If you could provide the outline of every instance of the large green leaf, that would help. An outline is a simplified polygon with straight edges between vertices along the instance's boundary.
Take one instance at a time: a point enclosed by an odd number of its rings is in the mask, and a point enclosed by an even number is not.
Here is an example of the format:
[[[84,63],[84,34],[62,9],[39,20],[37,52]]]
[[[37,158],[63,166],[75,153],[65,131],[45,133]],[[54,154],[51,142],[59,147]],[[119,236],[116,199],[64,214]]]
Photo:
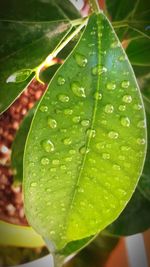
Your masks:
[[[0,19],[7,20],[29,21],[35,22],[44,21],[50,21],[68,19],[75,19],[79,17],[80,17],[80,15],[76,9],[74,7],[70,1],[66,0],[60,1],[62,0],[28,0],[24,1],[16,0],[4,0],[6,1],[2,1],[1,5],[0,14]]]
[[[145,152],[146,134],[145,129],[141,126],[141,121],[145,120],[142,101],[133,71],[119,42],[110,24],[102,13],[91,17],[84,33],[77,45],[63,65],[55,74],[46,93],[43,97],[34,116],[27,140],[24,158],[24,193],[26,214],[29,222],[44,238],[48,239],[59,249],[63,248],[68,242],[94,235],[103,229],[118,217],[132,195],[142,170]]]
[[[109,226],[106,230],[110,233],[114,235],[120,236],[124,235],[125,236],[131,235],[142,232],[146,230],[150,227],[150,202],[142,195],[138,189],[136,189],[136,190],[127,206],[116,221]]]

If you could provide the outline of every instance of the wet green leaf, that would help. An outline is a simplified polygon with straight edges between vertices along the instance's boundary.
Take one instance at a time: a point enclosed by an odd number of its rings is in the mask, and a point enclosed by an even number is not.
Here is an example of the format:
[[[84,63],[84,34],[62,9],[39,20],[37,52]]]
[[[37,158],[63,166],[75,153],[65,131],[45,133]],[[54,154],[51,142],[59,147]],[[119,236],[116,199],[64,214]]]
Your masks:
[[[102,13],[91,17],[83,35],[70,55],[54,76],[36,111],[27,140],[24,159],[24,189],[26,214],[30,224],[45,238],[49,240],[58,250],[63,248],[67,243],[94,235],[103,229],[118,217],[133,193],[142,170],[145,153],[146,133],[144,128],[138,127],[139,123],[145,119],[141,97],[131,66],[110,24]]]
[[[124,210],[116,221],[110,225],[107,229],[108,232],[114,235],[120,236],[124,235],[125,236],[132,235],[138,233],[140,233],[146,230],[150,227],[150,201],[147,200],[140,192],[137,188],[130,201]]]

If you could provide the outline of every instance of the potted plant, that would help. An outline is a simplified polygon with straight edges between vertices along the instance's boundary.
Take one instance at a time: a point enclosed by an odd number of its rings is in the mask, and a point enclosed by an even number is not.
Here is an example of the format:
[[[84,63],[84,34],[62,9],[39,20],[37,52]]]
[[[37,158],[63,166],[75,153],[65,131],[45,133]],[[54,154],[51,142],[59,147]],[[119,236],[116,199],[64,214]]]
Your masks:
[[[1,20],[0,27],[3,35],[1,52],[2,60],[0,100],[0,112],[14,112],[14,104],[18,110],[18,117],[19,123],[26,113],[12,144],[11,161],[14,186],[23,185],[24,204],[26,217],[30,226],[18,226],[1,221],[0,225],[1,237],[1,245],[29,247],[39,247],[45,244],[54,257],[55,266],[62,266],[68,256],[76,255],[69,264],[77,266],[97,266],[94,260],[99,250],[103,252],[100,261],[104,263],[110,252],[116,244],[119,236],[131,235],[149,229],[150,216],[149,153],[147,146],[147,131],[149,127],[149,104],[150,92],[148,84],[149,78],[149,25],[148,20],[149,4],[141,1],[130,3],[119,2],[101,1],[90,0],[85,2],[77,1],[81,9],[81,13],[68,1],[29,1],[23,2],[6,0],[2,5],[0,12]],[[24,99],[22,103],[28,104],[19,118],[20,110],[17,106],[20,94]],[[10,148],[1,144],[1,153],[6,154],[10,159]],[[85,257],[87,252],[92,251],[93,263]],[[32,98],[28,94],[28,85],[32,93]],[[108,249],[102,250],[104,242]],[[8,161],[4,159],[1,163],[5,165]],[[14,124],[14,128],[18,129],[18,125]]]

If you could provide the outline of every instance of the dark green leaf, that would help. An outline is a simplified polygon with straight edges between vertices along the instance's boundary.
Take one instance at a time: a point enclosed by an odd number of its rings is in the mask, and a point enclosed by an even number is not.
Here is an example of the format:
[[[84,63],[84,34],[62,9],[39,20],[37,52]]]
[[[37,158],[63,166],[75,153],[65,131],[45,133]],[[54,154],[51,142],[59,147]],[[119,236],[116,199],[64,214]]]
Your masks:
[[[38,21],[36,22],[43,21],[50,21],[68,19],[75,19],[80,17],[80,15],[70,1],[66,0],[28,0],[24,1],[16,0],[3,0],[1,4],[0,13],[0,19],[7,20],[29,21]]]
[[[30,127],[33,117],[34,113],[36,109],[37,105],[35,105],[28,113],[25,117],[15,137],[12,147],[11,161],[12,167],[14,171],[14,183],[21,183],[23,178],[23,157],[25,144],[28,132],[29,132]]]
[[[131,41],[128,47],[127,48],[126,52],[128,56],[130,61],[131,61],[132,65],[145,66],[150,66],[150,52],[149,54],[150,48],[150,39],[142,38],[138,38],[138,39]]]
[[[64,21],[58,22],[47,22],[43,23],[35,22],[37,23],[19,22],[8,22],[0,22],[0,31],[3,38],[1,41],[0,59],[0,63],[1,67],[0,72],[1,77],[0,84],[0,113],[6,110],[11,104],[22,92],[31,80],[33,75],[26,80],[22,82],[18,83],[8,83],[8,79],[15,73],[23,69],[33,69],[43,61],[46,57],[55,47],[70,28],[70,24]]]
[[[125,235],[123,236],[132,235],[147,230],[150,226],[150,201],[149,201],[142,195],[138,189],[136,189],[136,190],[127,206],[116,221],[110,225],[107,229],[108,232],[114,235],[120,236]]]
[[[70,55],[54,76],[37,109],[27,140],[24,158],[24,189],[26,214],[30,224],[44,237],[54,244],[57,249],[62,249],[68,242],[85,238],[96,234],[117,218],[132,195],[142,170],[145,153],[146,134],[144,129],[137,125],[145,119],[140,93],[132,69],[120,44],[111,26],[103,14],[92,16],[82,37]]]

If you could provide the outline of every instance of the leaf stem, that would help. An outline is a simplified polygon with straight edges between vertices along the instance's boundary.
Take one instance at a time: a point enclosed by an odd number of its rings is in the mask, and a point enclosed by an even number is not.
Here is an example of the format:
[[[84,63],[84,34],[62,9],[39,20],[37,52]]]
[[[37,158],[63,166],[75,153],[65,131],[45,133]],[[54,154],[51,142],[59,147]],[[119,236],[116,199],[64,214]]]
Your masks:
[[[98,3],[98,1],[96,0],[88,0],[89,4],[91,8],[92,13],[95,12],[95,13],[99,13],[100,9]]]
[[[88,17],[87,17],[83,19],[82,20],[82,24],[80,19],[80,23],[79,21],[77,22],[81,24],[80,25],[61,43],[58,47],[54,49],[52,53],[50,53],[46,59],[36,68],[35,69],[36,74],[36,78],[39,82],[43,83],[40,79],[39,77],[40,73],[40,71],[44,68],[51,66],[52,64],[53,59],[57,56],[62,49],[75,37],[87,23],[88,19]]]

